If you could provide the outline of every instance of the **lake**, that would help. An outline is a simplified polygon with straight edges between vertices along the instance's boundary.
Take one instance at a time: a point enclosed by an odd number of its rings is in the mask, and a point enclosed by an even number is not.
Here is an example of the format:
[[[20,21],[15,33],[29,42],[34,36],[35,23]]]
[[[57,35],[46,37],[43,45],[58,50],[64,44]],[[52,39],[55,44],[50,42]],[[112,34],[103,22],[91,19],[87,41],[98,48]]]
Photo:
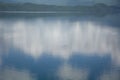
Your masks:
[[[120,80],[120,35],[120,14],[110,14],[102,15],[104,14],[99,15],[91,14],[82,14],[78,13],[76,14],[72,13],[72,14],[43,13],[7,13],[4,13],[0,14],[0,80]]]

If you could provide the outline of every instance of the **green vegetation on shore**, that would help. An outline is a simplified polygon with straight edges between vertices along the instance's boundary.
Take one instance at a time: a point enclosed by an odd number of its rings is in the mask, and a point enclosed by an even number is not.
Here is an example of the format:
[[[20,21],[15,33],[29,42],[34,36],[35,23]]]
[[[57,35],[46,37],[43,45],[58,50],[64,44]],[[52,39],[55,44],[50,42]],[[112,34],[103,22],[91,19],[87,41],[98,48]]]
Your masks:
[[[55,12],[60,11],[68,11],[75,12],[73,11],[80,12],[88,12],[86,13],[94,12],[98,12],[96,13],[100,12],[104,13],[109,12],[114,12],[112,11],[119,12],[120,12],[120,8],[115,6],[109,6],[101,3],[93,5],[94,6],[64,6],[50,5],[37,4],[29,3],[2,3],[1,1],[0,6],[0,11],[57,11]]]

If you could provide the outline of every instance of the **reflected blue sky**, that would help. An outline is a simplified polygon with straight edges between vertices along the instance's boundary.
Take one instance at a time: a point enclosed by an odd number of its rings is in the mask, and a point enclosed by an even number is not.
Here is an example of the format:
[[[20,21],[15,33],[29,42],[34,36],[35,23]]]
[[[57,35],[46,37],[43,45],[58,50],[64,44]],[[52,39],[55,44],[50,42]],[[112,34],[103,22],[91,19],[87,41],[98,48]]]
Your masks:
[[[27,18],[1,18],[0,21],[0,79],[5,80],[11,80],[15,79],[19,80],[20,76],[21,77],[25,80],[80,80],[114,80],[112,79],[118,80],[120,79],[119,74],[120,76],[120,48],[119,44],[120,40],[119,34],[119,27],[120,23],[117,22],[119,16],[111,15],[113,16],[99,17],[45,17],[40,17],[29,19],[31,18],[25,19]],[[111,22],[108,24],[109,20]],[[9,73],[13,73],[9,75],[8,76]]]
[[[70,58],[69,63],[70,64],[74,67],[80,69],[78,68],[83,68],[84,70],[84,68],[89,70],[88,80],[97,80],[101,74],[103,74],[104,71],[109,71],[112,67],[111,59],[109,55],[107,55],[103,57],[95,56],[90,56],[78,55],[74,55]]]

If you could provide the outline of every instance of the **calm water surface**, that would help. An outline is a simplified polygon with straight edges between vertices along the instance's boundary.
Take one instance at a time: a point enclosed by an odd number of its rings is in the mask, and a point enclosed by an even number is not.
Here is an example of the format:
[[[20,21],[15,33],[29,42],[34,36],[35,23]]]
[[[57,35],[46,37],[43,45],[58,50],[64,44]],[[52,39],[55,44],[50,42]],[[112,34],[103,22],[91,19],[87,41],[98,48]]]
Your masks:
[[[86,15],[82,16],[36,16],[19,16],[9,15],[5,16],[0,16],[0,80],[120,80],[120,14],[113,15],[99,16]]]

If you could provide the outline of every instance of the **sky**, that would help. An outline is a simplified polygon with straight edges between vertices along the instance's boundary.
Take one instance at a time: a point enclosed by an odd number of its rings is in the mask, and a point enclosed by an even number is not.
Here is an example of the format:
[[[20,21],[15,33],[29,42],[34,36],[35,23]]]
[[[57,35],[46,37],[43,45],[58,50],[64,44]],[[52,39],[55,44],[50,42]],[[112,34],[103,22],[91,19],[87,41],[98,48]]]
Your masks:
[[[119,0],[0,0],[0,1],[7,2],[29,2],[41,4],[48,4],[61,5],[89,5],[97,3],[104,3],[108,5],[114,5],[118,3],[119,2],[120,2]]]

